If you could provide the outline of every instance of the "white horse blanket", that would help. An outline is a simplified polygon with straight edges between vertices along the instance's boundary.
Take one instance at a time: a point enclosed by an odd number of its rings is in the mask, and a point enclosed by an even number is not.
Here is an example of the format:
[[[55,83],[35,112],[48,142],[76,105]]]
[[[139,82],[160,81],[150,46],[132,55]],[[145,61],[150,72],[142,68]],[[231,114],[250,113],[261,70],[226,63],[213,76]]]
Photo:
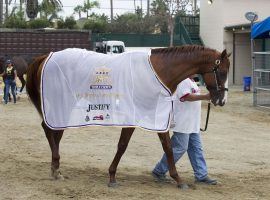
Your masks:
[[[172,107],[171,94],[169,90],[160,81],[153,70],[150,61],[148,52],[129,52],[113,56],[80,49],[67,49],[62,51],[51,53],[47,59],[42,72],[41,87],[42,110],[45,123],[52,129],[58,130],[75,127],[99,125],[104,126],[139,127],[147,130],[161,132],[167,131],[169,127]]]

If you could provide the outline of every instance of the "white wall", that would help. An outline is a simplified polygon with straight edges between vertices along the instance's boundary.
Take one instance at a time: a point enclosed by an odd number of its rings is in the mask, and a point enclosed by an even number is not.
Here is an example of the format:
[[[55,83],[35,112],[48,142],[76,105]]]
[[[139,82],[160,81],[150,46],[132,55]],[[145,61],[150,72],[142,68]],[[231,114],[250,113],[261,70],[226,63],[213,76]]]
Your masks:
[[[223,6],[224,26],[228,26],[238,24],[242,24],[250,22],[245,18],[245,13],[250,11],[255,13],[258,14],[258,20],[261,21],[270,16],[270,0],[215,0],[218,1],[223,1]]]
[[[224,31],[224,27],[229,26],[240,24],[246,24],[250,22],[245,19],[245,13],[250,11],[254,12],[258,14],[259,18],[258,20],[263,20],[269,16],[270,16],[270,0],[213,0],[213,4],[209,5],[206,0],[200,0],[200,35],[204,43],[208,47],[213,48],[222,51],[225,47],[227,51],[233,53],[233,33]],[[235,80],[237,84],[242,84],[242,77],[246,75],[251,75],[251,70],[250,45],[248,37],[249,33],[237,33],[236,36],[235,68]],[[229,83],[232,84],[232,76],[233,56],[230,57],[231,64],[231,68],[230,72]]]
[[[250,22],[245,19],[245,13],[250,11],[255,12],[259,15],[259,20],[262,20],[269,16],[270,16],[270,0],[213,0],[213,4],[209,5],[206,0],[200,0],[200,35],[202,38],[205,45],[211,48],[214,48],[220,51],[225,47],[223,42],[224,36],[224,27],[234,25],[248,23]]]
[[[207,0],[201,0],[200,11],[200,35],[204,43],[207,47],[213,48],[218,50],[221,51],[223,50],[223,17],[222,6],[222,2],[221,0],[215,1],[212,5],[208,5]]]

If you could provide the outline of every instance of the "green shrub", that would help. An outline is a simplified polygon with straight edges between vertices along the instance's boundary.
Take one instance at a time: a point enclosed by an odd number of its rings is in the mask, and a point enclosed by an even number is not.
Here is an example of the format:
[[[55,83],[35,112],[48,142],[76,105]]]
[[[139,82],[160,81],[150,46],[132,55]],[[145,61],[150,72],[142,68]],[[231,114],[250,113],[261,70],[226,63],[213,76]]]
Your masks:
[[[50,22],[46,19],[40,18],[38,19],[37,19],[30,21],[28,25],[30,27],[28,28],[34,29],[43,28],[50,27]]]
[[[69,16],[71,17],[66,17],[65,20],[62,18],[60,18],[57,22],[57,28],[60,29],[75,29],[77,28],[77,24],[75,19],[73,18],[75,17]]]
[[[83,29],[87,29],[92,31],[94,33],[100,33],[107,32],[108,30],[108,23],[106,21],[100,20],[95,20],[91,19],[86,21],[83,27]]]
[[[9,17],[6,21],[5,19],[4,27],[9,28],[20,28],[24,29],[27,28],[27,21],[26,23],[25,19],[19,18],[19,17],[15,15],[16,16],[13,16]]]
[[[74,17],[70,16],[71,17],[66,17],[65,22],[65,28],[71,29],[75,29],[76,27],[76,19],[75,21]]]

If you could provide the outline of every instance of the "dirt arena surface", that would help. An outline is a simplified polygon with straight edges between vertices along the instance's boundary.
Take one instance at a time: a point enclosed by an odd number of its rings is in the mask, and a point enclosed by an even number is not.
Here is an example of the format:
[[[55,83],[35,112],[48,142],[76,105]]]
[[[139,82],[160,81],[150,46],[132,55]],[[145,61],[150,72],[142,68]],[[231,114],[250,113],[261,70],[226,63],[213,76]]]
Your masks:
[[[186,156],[177,163],[177,169],[183,179],[192,187],[188,190],[178,190],[174,182],[163,184],[155,182],[150,173],[156,163],[163,153],[157,134],[136,129],[126,153],[120,163],[117,175],[119,188],[107,188],[108,168],[116,151],[117,142],[120,135],[120,128],[105,128],[97,127],[66,130],[60,145],[61,161],[61,172],[67,178],[63,181],[54,181],[49,178],[51,156],[49,146],[40,124],[42,121],[24,93],[17,104],[0,105],[0,200],[27,199],[33,200],[92,199],[185,199],[198,199],[202,200],[217,199],[270,199],[270,110],[254,108],[252,104],[252,92],[242,92],[242,88],[236,86],[230,90],[228,104],[222,108],[218,107],[212,108],[208,131],[202,135],[206,159],[211,177],[215,178],[220,182],[215,186],[207,186],[194,184],[193,172]],[[203,115],[203,124],[207,104],[204,104]]]

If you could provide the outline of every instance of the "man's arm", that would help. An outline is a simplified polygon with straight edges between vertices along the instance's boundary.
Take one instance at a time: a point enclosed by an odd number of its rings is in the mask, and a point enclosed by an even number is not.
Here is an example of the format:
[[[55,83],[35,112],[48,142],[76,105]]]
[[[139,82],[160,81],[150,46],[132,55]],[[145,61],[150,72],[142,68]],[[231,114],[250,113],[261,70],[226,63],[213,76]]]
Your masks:
[[[191,94],[185,95],[184,97],[180,98],[180,101],[184,102],[185,101],[191,101],[206,100],[210,100],[210,94],[208,93],[206,94],[199,94],[201,95]]]
[[[18,71],[14,70],[14,76],[15,74],[14,78],[15,82],[17,78],[17,72]]]

